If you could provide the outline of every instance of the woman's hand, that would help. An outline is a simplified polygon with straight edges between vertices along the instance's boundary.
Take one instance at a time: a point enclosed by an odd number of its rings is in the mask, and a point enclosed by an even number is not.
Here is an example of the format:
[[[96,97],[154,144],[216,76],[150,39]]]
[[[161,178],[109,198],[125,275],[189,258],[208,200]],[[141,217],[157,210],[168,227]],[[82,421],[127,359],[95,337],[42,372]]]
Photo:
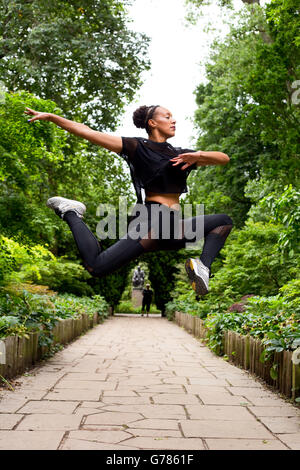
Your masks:
[[[193,152],[181,154],[169,160],[175,162],[173,166],[183,163],[185,163],[180,170],[184,170],[195,163],[197,166],[218,165],[224,165],[228,163],[230,159],[226,154],[221,152],[215,151],[210,151],[206,152],[202,151],[196,151],[198,152]]]
[[[26,107],[26,110],[23,112],[28,115],[33,115],[34,117],[30,119],[28,119],[28,122],[32,122],[36,120],[49,120],[50,116],[50,113],[43,112],[39,112]]]
[[[191,152],[189,153],[179,154],[178,156],[171,159],[169,160],[176,163],[173,163],[173,166],[176,166],[182,163],[186,164],[181,167],[181,170],[184,170],[195,163],[198,165],[199,159],[199,153],[201,152]]]

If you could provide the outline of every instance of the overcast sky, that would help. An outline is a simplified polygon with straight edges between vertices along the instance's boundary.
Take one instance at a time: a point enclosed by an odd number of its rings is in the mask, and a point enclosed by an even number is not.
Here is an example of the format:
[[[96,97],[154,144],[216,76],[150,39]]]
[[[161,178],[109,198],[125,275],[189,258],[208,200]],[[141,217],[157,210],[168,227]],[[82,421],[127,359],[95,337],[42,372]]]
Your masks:
[[[177,121],[176,136],[171,139],[170,143],[175,146],[188,147],[192,145],[193,125],[191,121],[196,108],[194,90],[199,83],[204,80],[204,67],[199,64],[208,56],[209,46],[216,34],[226,35],[229,29],[222,20],[225,13],[215,6],[204,7],[204,15],[195,27],[184,21],[187,11],[183,0],[135,0],[129,11],[129,15],[133,20],[129,27],[133,30],[146,33],[151,39],[149,54],[152,65],[151,70],[144,74],[144,85],[137,93],[135,101],[129,106],[122,120],[122,124],[114,134],[126,136],[146,136],[145,131],[135,127],[132,121],[132,115],[134,110],[141,105],[159,104],[169,109]],[[216,32],[205,32],[205,26],[210,22],[216,27]],[[237,4],[241,5],[241,1],[237,0]]]

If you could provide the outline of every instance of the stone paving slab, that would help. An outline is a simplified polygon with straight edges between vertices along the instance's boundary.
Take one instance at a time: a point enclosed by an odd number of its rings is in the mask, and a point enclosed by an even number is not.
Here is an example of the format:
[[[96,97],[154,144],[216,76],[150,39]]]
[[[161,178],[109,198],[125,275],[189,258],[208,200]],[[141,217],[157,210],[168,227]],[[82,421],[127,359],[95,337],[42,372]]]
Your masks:
[[[191,420],[217,420],[230,421],[231,425],[236,421],[244,421],[246,426],[248,421],[256,421],[256,418],[251,414],[248,411],[245,407],[228,406],[218,405],[187,405],[186,410]]]
[[[24,419],[23,418],[21,415],[15,414],[8,414],[2,413],[0,416],[1,430],[10,430],[14,428],[20,420]]]
[[[85,421],[86,424],[97,424],[108,425],[113,424],[120,425],[128,427],[132,422],[136,423],[137,420],[141,420],[143,418],[141,414],[137,413],[112,413],[103,411],[105,412],[98,413],[87,413],[87,417]]]
[[[201,438],[197,439],[171,438],[167,437],[163,438],[159,437],[155,438],[151,437],[137,437],[130,440],[131,444],[135,446],[139,449],[172,450],[204,450],[205,447],[203,442]]]
[[[111,451],[120,450],[126,451],[133,450],[137,451],[139,449],[136,447],[132,447],[124,445],[104,443],[102,442],[90,440],[66,438],[59,448],[61,450],[113,450]]]
[[[300,433],[293,433],[291,434],[281,434],[277,437],[291,449],[294,450],[300,450]]]
[[[185,437],[196,437],[200,436],[204,438],[210,438],[214,437],[221,438],[245,438],[252,439],[256,438],[265,439],[272,439],[272,433],[254,419],[253,421],[247,420],[233,420],[235,421],[219,419],[221,420],[187,420],[180,423]]]
[[[0,430],[0,450],[56,450],[58,447],[64,435],[63,431],[57,432],[59,431],[15,431],[4,431]]]
[[[72,414],[78,405],[75,401],[47,401],[49,400],[34,401],[28,400],[20,409],[19,407],[18,413],[23,414]]]
[[[163,438],[167,438],[172,437],[181,438],[182,436],[181,432],[179,430],[175,431],[170,430],[146,429],[134,428],[130,428],[130,433],[135,437],[146,437]]]
[[[41,430],[39,431],[59,430],[57,431],[66,430],[73,430],[78,429],[81,423],[81,416],[72,415],[54,414],[54,413],[49,415],[41,414],[37,414],[29,415],[25,416],[19,424],[14,429],[21,430],[36,431]]]
[[[86,333],[46,362],[19,377],[14,391],[0,389],[0,449],[15,450],[137,450],[144,449],[167,450],[300,450],[300,409],[282,398],[244,371],[216,356],[199,341],[177,326],[163,318],[153,317],[124,316],[111,318]]]
[[[206,443],[209,450],[254,450],[288,450],[284,444],[277,440],[271,440],[263,439],[265,440],[245,439],[206,439]]]

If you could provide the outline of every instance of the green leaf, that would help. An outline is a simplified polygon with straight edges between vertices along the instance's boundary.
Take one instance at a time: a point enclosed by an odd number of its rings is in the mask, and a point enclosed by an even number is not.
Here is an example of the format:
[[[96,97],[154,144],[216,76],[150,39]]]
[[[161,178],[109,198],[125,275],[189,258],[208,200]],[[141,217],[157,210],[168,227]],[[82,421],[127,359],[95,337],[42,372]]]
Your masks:
[[[273,380],[277,380],[278,376],[278,364],[273,364],[273,365],[270,370],[270,375]]]
[[[259,359],[260,362],[263,363],[266,361],[267,350],[266,349],[264,350],[263,351],[260,356]]]

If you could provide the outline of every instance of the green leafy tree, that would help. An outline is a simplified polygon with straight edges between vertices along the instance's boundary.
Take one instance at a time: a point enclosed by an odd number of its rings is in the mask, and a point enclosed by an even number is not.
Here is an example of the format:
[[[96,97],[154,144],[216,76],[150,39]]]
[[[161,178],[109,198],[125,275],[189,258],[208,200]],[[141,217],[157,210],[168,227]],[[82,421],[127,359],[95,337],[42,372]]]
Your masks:
[[[176,280],[175,276],[179,271],[177,266],[180,259],[181,261],[183,257],[182,253],[179,252],[173,251],[163,251],[146,253],[140,257],[147,262],[149,270],[149,280],[154,293],[156,306],[161,311],[163,316],[165,316],[165,306],[171,299]]]
[[[87,282],[91,276],[78,266],[69,265],[72,272],[68,272],[68,260],[79,262],[78,251],[69,228],[51,211],[45,205],[47,198],[58,194],[69,198],[83,200],[88,207],[86,221],[94,233],[99,220],[95,212],[100,203],[115,204],[118,221],[118,210],[119,196],[127,196],[129,205],[134,199],[129,175],[124,169],[122,159],[111,153],[95,146],[92,155],[88,152],[88,147],[82,139],[75,141],[71,152],[66,133],[58,127],[46,122],[37,122],[32,125],[27,124],[24,114],[25,106],[56,113],[60,111],[52,101],[39,99],[25,92],[5,94],[5,102],[0,105],[0,231],[26,245],[43,244],[59,257],[67,257],[61,266],[57,263],[45,268],[42,278],[29,278],[36,282],[45,283],[60,291],[73,292],[79,294],[92,292]],[[124,272],[119,272],[115,278],[110,278],[95,286],[96,291],[101,293],[101,286],[107,292],[115,291],[114,297],[107,294],[107,299],[114,305],[116,295],[121,296],[127,267]],[[1,257],[1,278],[5,277],[5,271],[9,266],[6,257]],[[105,249],[107,243],[104,239],[102,248]]]
[[[300,238],[300,192],[298,191],[290,185],[284,188],[284,192],[281,194],[272,193],[261,200],[259,204],[262,209],[268,208],[271,215],[271,222],[283,225],[281,227],[279,239],[277,244],[278,250],[282,255],[283,260],[285,254],[293,258],[295,254],[299,254]]]
[[[236,299],[240,296],[248,294],[263,295],[276,295],[280,287],[296,275],[299,259],[295,258],[289,260],[282,264],[280,253],[277,248],[277,244],[279,239],[281,226],[271,222],[267,224],[249,221],[243,229],[232,233],[223,250],[225,258],[223,266],[215,275],[211,282],[212,286],[211,293],[217,296],[230,295]]]
[[[29,127],[24,116],[24,103],[28,101],[35,105],[48,109],[50,112],[56,109],[55,103],[45,100],[39,100],[26,93],[6,94],[4,103],[0,105],[0,224],[2,233],[19,238],[25,237],[30,240],[49,242],[54,233],[55,227],[45,209],[45,196],[51,189],[52,175],[58,168],[64,157],[63,149],[66,144],[65,133],[60,129],[47,126],[41,123],[34,127]]]
[[[251,200],[245,193],[245,187],[249,188],[252,181],[255,186],[262,179],[270,183],[263,186],[266,191],[276,191],[289,183],[297,185],[299,180],[299,108],[293,99],[291,84],[295,82],[299,74],[299,35],[295,34],[298,17],[296,1],[290,0],[276,0],[263,9],[257,5],[240,12],[238,24],[232,25],[230,33],[223,42],[215,42],[209,62],[206,67],[207,83],[199,85],[196,91],[197,109],[195,119],[199,132],[198,147],[207,150],[218,148],[230,155],[230,163],[224,167],[208,167],[190,176],[191,185],[190,200],[205,202],[206,212],[227,212],[233,217],[236,227],[242,227],[251,206]],[[257,32],[263,31],[268,33],[269,41]]]
[[[120,268],[114,272],[104,277],[99,279],[95,278],[89,280],[88,282],[95,292],[100,293],[104,297],[107,302],[112,308],[112,312],[114,312],[121,299],[124,290],[128,283],[128,277],[129,273],[133,266],[133,262],[131,262],[126,265]]]
[[[92,156],[88,151],[89,147],[83,139],[76,139],[71,152],[66,132],[51,123],[39,121],[29,126],[23,113],[26,105],[46,111],[59,113],[60,111],[52,101],[38,99],[25,91],[17,94],[6,93],[4,103],[0,105],[0,222],[2,232],[12,237],[27,238],[27,241],[48,243],[58,255],[76,253],[74,244],[68,230],[44,204],[49,197],[59,194],[72,199],[83,199],[88,208],[87,221],[94,231],[97,223],[96,211],[98,204],[109,202],[118,206],[118,195],[129,195],[129,200],[132,200],[132,189],[129,176],[124,170],[122,159],[94,145]]]
[[[136,90],[141,85],[141,73],[149,68],[149,62],[147,58],[148,39],[145,35],[130,31],[127,25],[128,19],[126,8],[130,1],[110,0],[89,0],[81,1],[53,0],[49,1],[31,0],[0,0],[1,15],[0,24],[0,76],[9,91],[26,90],[44,99],[52,99],[63,111],[64,115],[71,119],[80,119],[100,127],[115,129],[121,111],[126,103],[132,100]]]

